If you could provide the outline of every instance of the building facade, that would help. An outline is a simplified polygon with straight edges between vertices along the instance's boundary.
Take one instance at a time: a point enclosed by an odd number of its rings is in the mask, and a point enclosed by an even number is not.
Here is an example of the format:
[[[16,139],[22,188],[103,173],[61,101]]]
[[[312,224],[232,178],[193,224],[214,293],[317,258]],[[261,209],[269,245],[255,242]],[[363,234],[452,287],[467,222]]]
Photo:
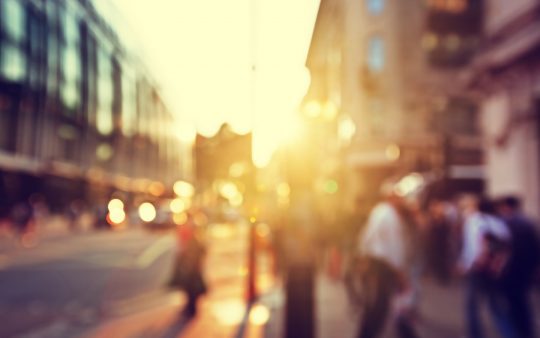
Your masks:
[[[376,195],[382,181],[393,176],[402,176],[414,171],[434,173],[439,176],[454,179],[452,186],[458,190],[480,190],[483,160],[477,126],[477,110],[474,102],[462,93],[460,86],[451,84],[460,82],[459,70],[467,64],[478,43],[478,25],[463,26],[454,22],[467,22],[478,15],[480,9],[476,1],[441,1],[355,0],[322,0],[307,65],[312,74],[312,85],[307,98],[324,102],[323,107],[330,105],[337,107],[336,124],[338,139],[345,139],[354,130],[354,136],[346,143],[341,142],[342,163],[354,172],[346,178],[355,183],[346,185],[355,189],[350,195]],[[338,70],[338,83],[330,76]]]
[[[34,193],[44,194],[50,202],[61,207],[73,199],[107,198],[115,190],[131,193],[161,195],[172,189],[172,182],[188,175],[181,170],[182,157],[191,156],[191,152],[180,145],[174,129],[174,115],[168,110],[155,82],[142,63],[123,41],[97,8],[103,6],[104,0],[2,0],[0,4],[0,133],[0,190],[4,209]]]
[[[485,2],[484,33],[485,39],[482,50],[478,54],[469,74],[471,87],[477,90],[482,105],[481,120],[483,139],[486,154],[487,190],[491,196],[498,196],[512,194],[522,198],[526,212],[540,218],[540,148],[539,144],[540,126],[540,2],[536,0],[518,0],[514,1],[490,0]]]

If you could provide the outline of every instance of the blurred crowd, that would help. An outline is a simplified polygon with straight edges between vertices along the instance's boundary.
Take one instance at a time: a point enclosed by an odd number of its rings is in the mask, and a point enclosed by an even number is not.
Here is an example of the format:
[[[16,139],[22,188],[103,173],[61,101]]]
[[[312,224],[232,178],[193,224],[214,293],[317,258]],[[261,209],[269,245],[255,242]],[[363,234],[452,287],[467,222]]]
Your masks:
[[[389,187],[383,187],[381,201],[363,215],[357,215],[357,221],[344,238],[357,238],[344,245],[348,260],[345,276],[351,302],[362,307],[358,338],[379,337],[388,318],[392,317],[399,337],[418,337],[415,323],[418,317],[419,297],[422,291],[422,281],[428,280],[446,286],[457,281],[464,283],[464,318],[467,337],[476,338],[486,337],[480,315],[483,305],[488,308],[500,336],[525,338],[534,337],[534,317],[530,296],[534,285],[539,283],[540,243],[535,222],[521,211],[521,201],[516,196],[505,196],[498,199],[490,199],[474,195],[464,195],[451,199],[442,194],[432,194],[420,203],[417,199],[409,199]]]

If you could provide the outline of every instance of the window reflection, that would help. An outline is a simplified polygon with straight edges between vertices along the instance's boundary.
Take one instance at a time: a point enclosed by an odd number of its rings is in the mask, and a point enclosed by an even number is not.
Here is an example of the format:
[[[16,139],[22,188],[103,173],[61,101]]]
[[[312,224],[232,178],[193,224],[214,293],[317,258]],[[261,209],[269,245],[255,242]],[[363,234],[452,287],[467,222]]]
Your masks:
[[[26,74],[26,57],[24,53],[17,47],[8,44],[3,46],[1,50],[2,55],[1,56],[2,63],[1,64],[1,72],[4,77],[9,80],[14,81],[19,81],[23,80]]]
[[[80,99],[79,95],[80,89],[80,58],[79,35],[78,24],[75,18],[71,14],[65,13],[62,28],[65,45],[62,54],[62,69],[63,73],[62,94],[62,98],[65,105],[69,109],[65,111],[69,114],[73,112],[73,110],[77,108]]]
[[[2,0],[0,3],[0,14],[2,29],[4,33],[3,39],[0,42],[0,75],[4,78],[11,81],[20,81],[24,79],[26,75],[27,60],[22,48],[24,45],[24,32],[26,24],[24,8],[21,2],[14,0]]]
[[[63,54],[63,70],[64,80],[62,88],[62,95],[65,105],[71,109],[75,108],[79,101],[78,89],[79,75],[79,57],[78,52],[72,46],[67,46]]]
[[[384,8],[384,0],[365,0],[366,2],[367,7],[370,13],[374,14],[378,14],[382,12]]]
[[[69,44],[77,44],[79,40],[79,32],[77,20],[75,18],[72,14],[67,14],[67,12],[64,16],[63,25],[63,29],[64,37],[65,41]]]
[[[126,66],[123,70],[122,85],[122,96],[123,100],[122,107],[122,130],[125,136],[131,136],[135,134],[136,122],[136,91],[134,75],[132,74]]]
[[[113,97],[112,74],[112,67],[110,55],[103,49],[99,51],[98,62],[98,105],[96,126],[98,131],[103,135],[107,135],[111,133],[113,129],[112,106]]]
[[[384,41],[381,36],[375,35],[377,36],[373,36],[369,39],[368,46],[367,64],[369,69],[373,72],[380,72],[384,69],[385,59],[385,50]]]
[[[5,32],[12,42],[19,43],[23,41],[24,35],[25,19],[24,10],[22,6],[22,2],[15,0],[2,0],[0,3],[1,22]]]

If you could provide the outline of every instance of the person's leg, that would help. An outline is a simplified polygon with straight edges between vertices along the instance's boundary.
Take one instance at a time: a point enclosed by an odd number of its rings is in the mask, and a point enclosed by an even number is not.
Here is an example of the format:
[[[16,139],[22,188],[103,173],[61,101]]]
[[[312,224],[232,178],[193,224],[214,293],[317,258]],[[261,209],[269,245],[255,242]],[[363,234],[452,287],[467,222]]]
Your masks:
[[[525,286],[523,287],[516,287],[510,290],[509,291],[508,296],[510,308],[510,317],[520,338],[531,338],[535,337],[534,327],[533,312],[528,296],[529,296],[529,288]]]
[[[191,317],[195,316],[197,311],[197,301],[198,297],[195,294],[191,293],[187,293],[187,301],[184,313],[188,316]]]
[[[411,318],[407,316],[403,315],[402,315],[397,318],[396,323],[396,328],[398,336],[398,337],[403,338],[417,338],[418,336],[415,329]]]
[[[393,292],[391,285],[393,281],[389,279],[388,273],[384,270],[388,269],[378,262],[372,262],[367,272],[369,274],[366,280],[366,297],[364,300],[364,310],[360,324],[358,338],[374,338],[379,336],[384,327],[390,307],[390,302]]]
[[[502,289],[496,286],[491,286],[487,293],[489,308],[499,333],[502,337],[507,338],[525,338],[518,335],[514,326],[511,320],[510,308],[509,299]]]
[[[484,338],[482,326],[479,310],[479,306],[481,295],[481,291],[479,283],[478,277],[473,275],[469,275],[466,279],[465,303],[466,325],[468,338]]]

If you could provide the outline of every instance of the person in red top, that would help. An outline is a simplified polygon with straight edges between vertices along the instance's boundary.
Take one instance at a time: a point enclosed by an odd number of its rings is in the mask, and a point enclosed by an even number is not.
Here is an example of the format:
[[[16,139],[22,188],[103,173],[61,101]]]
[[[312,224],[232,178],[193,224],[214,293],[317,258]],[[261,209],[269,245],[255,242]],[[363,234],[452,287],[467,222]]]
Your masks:
[[[193,219],[193,215],[188,212],[188,218],[186,222],[178,227],[177,236],[179,243],[179,248],[173,284],[186,292],[188,300],[183,313],[189,317],[196,316],[197,308],[197,302],[200,296],[206,293],[206,284],[203,277],[203,260],[206,253],[206,249],[198,234],[197,227]]]

